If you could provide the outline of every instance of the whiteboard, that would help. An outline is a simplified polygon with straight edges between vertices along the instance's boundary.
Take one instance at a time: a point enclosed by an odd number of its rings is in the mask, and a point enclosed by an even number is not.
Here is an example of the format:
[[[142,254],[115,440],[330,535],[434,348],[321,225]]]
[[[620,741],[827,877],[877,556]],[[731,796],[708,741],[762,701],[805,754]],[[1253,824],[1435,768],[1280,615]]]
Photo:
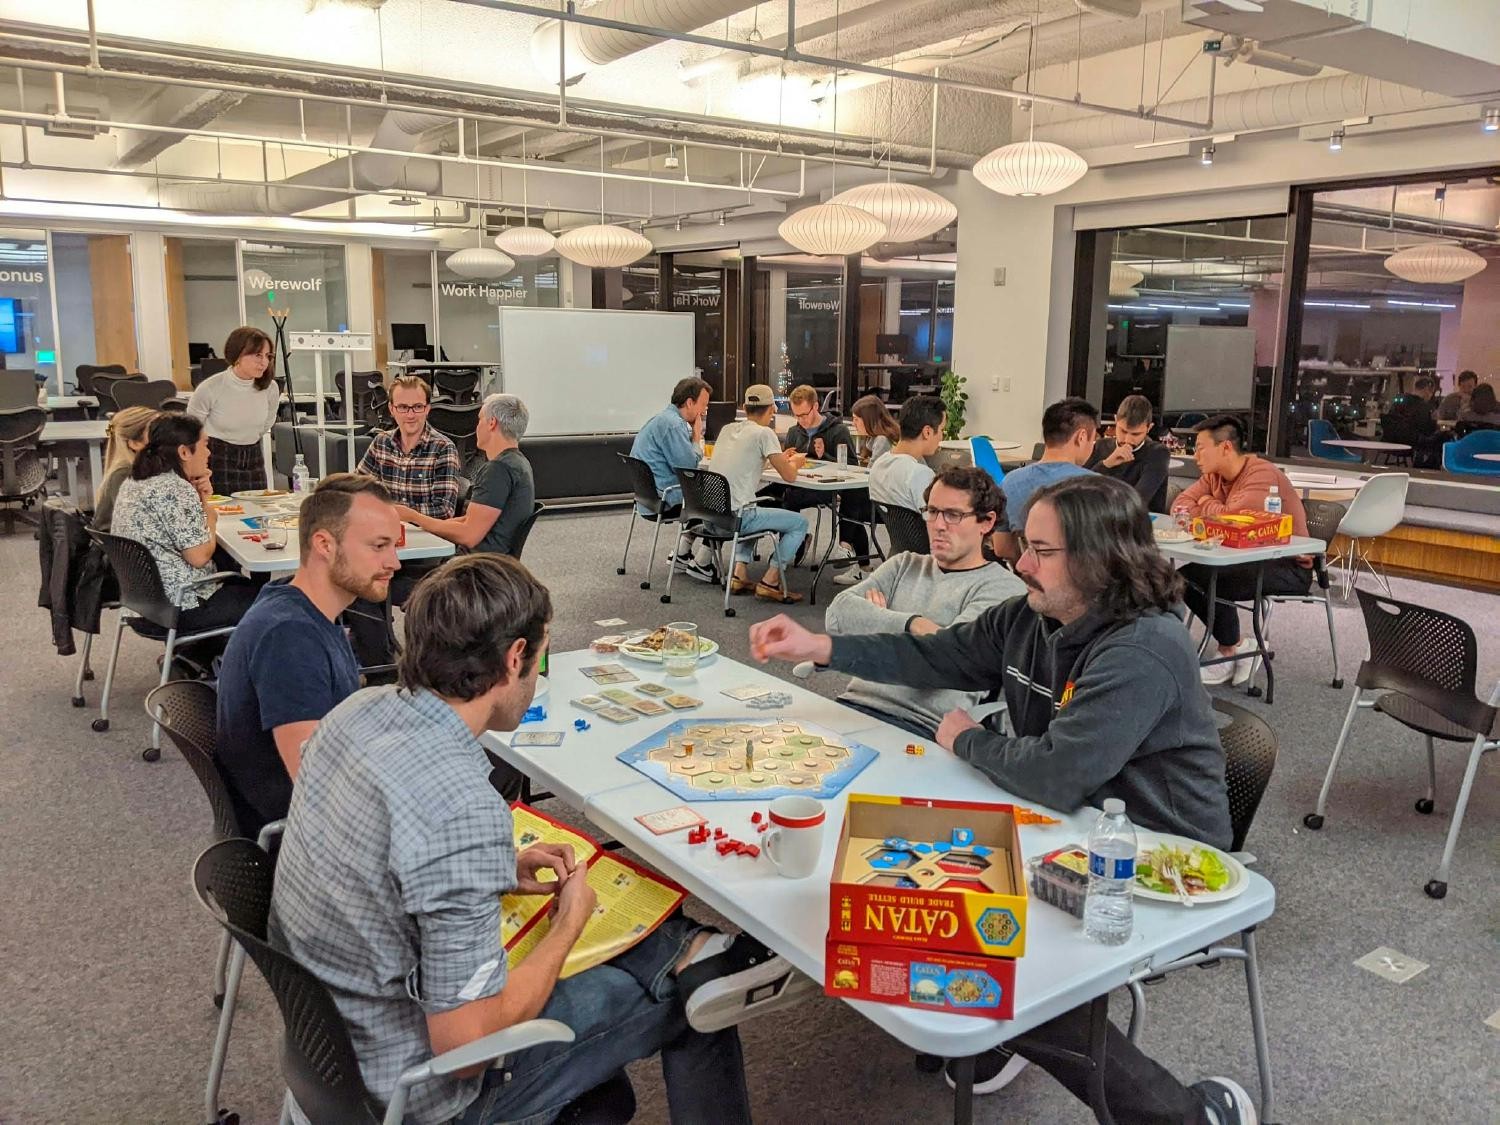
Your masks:
[[[694,317],[693,313],[531,308],[501,308],[501,390],[522,398],[530,413],[528,436],[634,432],[669,401],[672,388],[681,379],[695,375]]]
[[[1169,325],[1167,339],[1164,396],[1164,411],[1249,409],[1252,405],[1255,359],[1255,329],[1248,327]]]

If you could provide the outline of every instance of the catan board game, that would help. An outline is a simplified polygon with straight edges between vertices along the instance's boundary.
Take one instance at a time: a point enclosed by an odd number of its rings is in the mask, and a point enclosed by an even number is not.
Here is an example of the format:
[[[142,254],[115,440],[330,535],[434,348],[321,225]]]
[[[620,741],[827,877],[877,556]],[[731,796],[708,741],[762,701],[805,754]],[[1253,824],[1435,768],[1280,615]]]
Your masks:
[[[767,800],[792,793],[828,800],[838,794],[877,756],[877,751],[807,721],[754,718],[693,718],[678,720],[619,754],[619,759],[686,801],[717,800]]]

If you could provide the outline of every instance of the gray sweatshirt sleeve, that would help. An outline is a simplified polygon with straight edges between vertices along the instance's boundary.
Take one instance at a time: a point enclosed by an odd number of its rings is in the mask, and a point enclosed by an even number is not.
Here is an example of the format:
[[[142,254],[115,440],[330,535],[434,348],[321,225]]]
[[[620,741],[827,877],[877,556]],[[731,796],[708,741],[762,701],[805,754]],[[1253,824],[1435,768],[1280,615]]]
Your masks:
[[[906,633],[833,637],[829,667],[875,682],[898,684],[915,688],[948,688],[967,691],[983,691],[998,687],[1001,683],[1005,626],[1004,605],[984,612],[977,620],[922,637]]]
[[[1066,812],[1080,808],[1090,795],[1117,775],[1176,701],[1177,684],[1168,668],[1148,647],[1124,644],[1105,647],[1087,664],[1068,703],[1058,711],[1043,735],[1005,738],[984,728],[967,730],[956,739],[954,751],[1003,788],[1023,798]],[[1142,676],[1142,664],[1156,662],[1161,674]],[[1165,690],[1151,690],[1165,684]]]
[[[905,568],[899,555],[884,562],[868,577],[838,594],[830,604],[825,616],[825,628],[830,634],[904,633],[906,624],[916,611],[878,607],[864,597],[869,590],[877,590],[884,595],[888,603],[894,600]]]

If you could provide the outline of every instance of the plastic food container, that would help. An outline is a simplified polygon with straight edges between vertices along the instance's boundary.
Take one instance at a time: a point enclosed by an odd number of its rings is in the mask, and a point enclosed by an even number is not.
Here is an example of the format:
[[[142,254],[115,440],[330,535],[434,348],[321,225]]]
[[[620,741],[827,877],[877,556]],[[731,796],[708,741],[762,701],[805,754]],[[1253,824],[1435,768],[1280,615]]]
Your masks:
[[[1033,897],[1059,908],[1081,919],[1083,915],[1088,883],[1088,858],[1086,849],[1079,845],[1070,845],[1031,859],[1027,863],[1030,889]]]

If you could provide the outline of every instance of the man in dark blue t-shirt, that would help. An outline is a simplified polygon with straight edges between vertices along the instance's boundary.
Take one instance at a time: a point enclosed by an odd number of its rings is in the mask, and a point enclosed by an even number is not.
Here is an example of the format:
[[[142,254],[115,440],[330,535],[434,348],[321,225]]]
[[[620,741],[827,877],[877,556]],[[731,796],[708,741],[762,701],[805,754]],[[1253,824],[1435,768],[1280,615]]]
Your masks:
[[[302,505],[299,514],[300,567],[290,580],[267,584],[234,631],[222,659],[218,688],[217,753],[243,833],[255,837],[266,823],[286,817],[303,745],[320,721],[335,706],[359,688],[359,665],[338,616],[358,597],[378,604],[387,598],[391,578],[400,566],[395,553],[400,521],[385,486],[370,476],[338,474],[324,478]]]

